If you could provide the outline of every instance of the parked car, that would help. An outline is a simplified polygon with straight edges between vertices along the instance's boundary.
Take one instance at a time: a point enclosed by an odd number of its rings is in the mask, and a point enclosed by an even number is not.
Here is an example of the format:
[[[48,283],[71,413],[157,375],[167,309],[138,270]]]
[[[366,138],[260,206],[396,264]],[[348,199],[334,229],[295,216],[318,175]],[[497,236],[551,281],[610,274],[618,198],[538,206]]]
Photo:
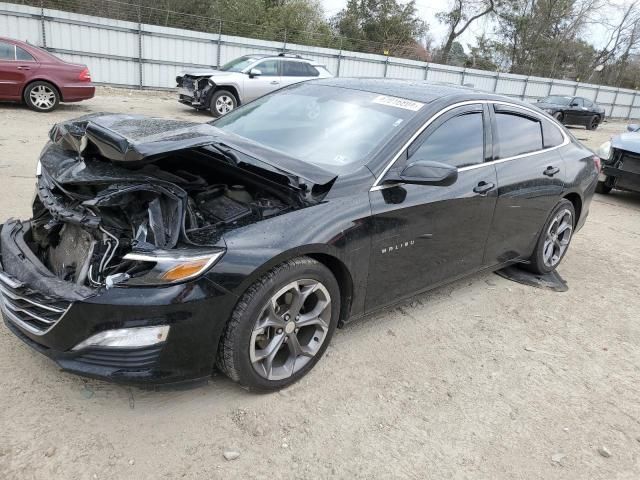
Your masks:
[[[640,124],[629,124],[626,132],[612,137],[610,141],[604,143],[595,151],[602,160],[602,168],[597,186],[596,192],[603,194],[608,194],[614,189],[640,192]]]
[[[584,125],[587,130],[595,130],[605,118],[605,110],[595,103],[583,97],[553,95],[538,100],[536,106],[548,113],[565,125]]]
[[[208,377],[215,365],[234,380],[252,389],[271,390],[285,387],[308,373],[324,353],[337,326],[408,297],[478,271],[519,263],[540,275],[554,270],[565,255],[573,234],[584,225],[597,181],[601,161],[549,116],[521,101],[459,88],[396,79],[338,79],[308,81],[271,93],[208,124],[116,114],[95,114],[55,125],[40,158],[32,220],[8,220],[0,230],[1,286],[5,322],[17,336],[71,372],[131,383],[167,383]]]
[[[60,102],[75,102],[92,98],[95,93],[95,88],[92,84],[89,69],[84,65],[68,63],[40,48],[23,41],[0,37],[0,100],[23,102],[32,109],[39,112],[48,112],[54,110]]]
[[[331,73],[323,66],[299,56],[282,54],[274,55],[248,55],[240,57],[224,65],[219,69],[185,71],[176,77],[180,102],[200,110],[209,110],[214,117],[219,117],[248,102],[282,87],[310,79],[332,77]]]

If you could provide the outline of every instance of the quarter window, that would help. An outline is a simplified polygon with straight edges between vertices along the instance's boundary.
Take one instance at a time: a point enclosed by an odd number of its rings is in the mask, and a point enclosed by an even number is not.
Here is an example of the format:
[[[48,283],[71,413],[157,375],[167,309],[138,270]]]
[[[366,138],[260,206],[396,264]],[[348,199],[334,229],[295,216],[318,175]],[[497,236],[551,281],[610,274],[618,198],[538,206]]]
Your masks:
[[[496,113],[497,141],[499,148],[499,158],[506,158],[533,152],[543,149],[541,125],[539,121],[526,117],[514,114],[502,113]]]
[[[15,59],[15,49],[14,45],[3,42],[0,42],[0,60],[7,60],[14,61]]]
[[[33,56],[29,53],[20,47],[16,46],[16,60],[21,61],[29,61],[34,62],[35,60]]]
[[[279,60],[266,60],[259,63],[254,67],[260,70],[262,76],[279,76],[278,70],[278,66]]]
[[[426,160],[444,163],[460,168],[477,164],[484,163],[484,141],[483,116],[481,112],[475,112],[460,115],[447,120],[429,135],[422,145],[418,147],[412,155],[410,160]]]
[[[557,146],[563,143],[564,139],[562,134],[559,129],[548,121],[542,121],[543,133],[543,138],[544,148],[549,148]]]

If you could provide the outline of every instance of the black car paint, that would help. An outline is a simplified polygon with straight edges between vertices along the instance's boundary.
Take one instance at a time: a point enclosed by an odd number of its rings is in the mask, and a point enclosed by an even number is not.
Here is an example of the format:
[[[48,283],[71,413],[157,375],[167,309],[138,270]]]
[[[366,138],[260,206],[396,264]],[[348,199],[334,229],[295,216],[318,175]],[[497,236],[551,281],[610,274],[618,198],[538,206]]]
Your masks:
[[[370,158],[366,165],[347,175],[337,177],[323,199],[314,205],[226,232],[223,239],[227,252],[202,278],[177,285],[151,288],[114,288],[75,302],[61,322],[45,335],[33,335],[20,330],[19,336],[72,372],[131,383],[170,383],[207,377],[213,368],[219,336],[239,297],[262,275],[284,260],[306,254],[329,266],[341,286],[342,305],[341,324],[431,288],[484,269],[494,269],[528,258],[549,211],[563,197],[572,199],[579,215],[577,227],[584,223],[597,178],[591,153],[572,139],[567,145],[517,160],[489,163],[460,172],[458,182],[448,187],[400,184],[372,190],[377,179],[384,183],[383,173],[391,160],[402,148],[431,117],[451,105],[478,101],[486,115],[492,118],[492,107],[485,102],[504,102],[532,110],[529,105],[499,96],[417,82],[336,79],[318,81],[341,88],[357,88],[426,103],[393,139]],[[173,327],[152,368],[137,369],[97,367],[79,360],[83,352],[69,352],[70,347],[100,330],[169,323]],[[4,232],[17,222],[8,222],[3,229],[2,260],[14,245]],[[496,156],[487,123],[485,160],[492,161]],[[542,173],[551,165],[560,169],[552,178]],[[34,268],[28,255],[22,255],[25,270]],[[480,185],[494,185],[481,193],[474,191]]]
[[[587,126],[594,116],[598,117],[600,123],[605,119],[605,110],[595,103],[581,97],[573,97],[571,101],[566,105],[555,103],[544,102],[544,99],[538,101],[535,106],[545,111],[553,116],[561,115],[562,123],[566,125],[583,125]],[[592,107],[586,107],[584,102],[586,100],[592,103]]]

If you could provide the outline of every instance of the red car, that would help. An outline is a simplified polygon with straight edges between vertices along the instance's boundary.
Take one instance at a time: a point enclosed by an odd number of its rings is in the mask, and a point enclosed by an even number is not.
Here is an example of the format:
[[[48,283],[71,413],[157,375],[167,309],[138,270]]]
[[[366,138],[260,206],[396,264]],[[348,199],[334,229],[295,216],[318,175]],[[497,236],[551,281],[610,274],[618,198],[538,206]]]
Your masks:
[[[43,49],[21,41],[0,37],[0,100],[15,101],[24,101],[30,108],[39,112],[48,112],[54,110],[60,102],[74,102],[92,98],[95,93],[95,88],[91,82],[90,70],[84,65],[68,63],[56,57]]]

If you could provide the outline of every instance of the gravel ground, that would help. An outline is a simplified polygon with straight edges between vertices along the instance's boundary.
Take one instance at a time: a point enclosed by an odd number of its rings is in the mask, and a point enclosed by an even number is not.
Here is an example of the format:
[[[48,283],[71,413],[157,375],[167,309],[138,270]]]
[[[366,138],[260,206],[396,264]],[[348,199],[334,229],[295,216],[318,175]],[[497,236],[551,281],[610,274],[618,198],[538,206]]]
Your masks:
[[[559,270],[570,286],[566,294],[524,287],[492,274],[475,275],[338,330],[324,359],[306,378],[286,391],[267,395],[249,394],[219,375],[200,388],[154,392],[108,384],[60,372],[52,362],[27,347],[0,325],[0,470],[2,479],[22,479],[329,478],[638,479],[640,475],[640,327],[637,320],[640,298],[640,195],[620,193],[595,198],[587,224],[575,239]],[[29,216],[37,157],[52,123],[95,111],[132,112],[202,121],[211,118],[177,104],[172,94],[131,92],[101,89],[97,98],[77,105],[64,105],[52,114],[38,114],[14,105],[0,105],[0,217]],[[610,121],[595,133],[576,128],[572,131],[592,149],[625,126]]]

